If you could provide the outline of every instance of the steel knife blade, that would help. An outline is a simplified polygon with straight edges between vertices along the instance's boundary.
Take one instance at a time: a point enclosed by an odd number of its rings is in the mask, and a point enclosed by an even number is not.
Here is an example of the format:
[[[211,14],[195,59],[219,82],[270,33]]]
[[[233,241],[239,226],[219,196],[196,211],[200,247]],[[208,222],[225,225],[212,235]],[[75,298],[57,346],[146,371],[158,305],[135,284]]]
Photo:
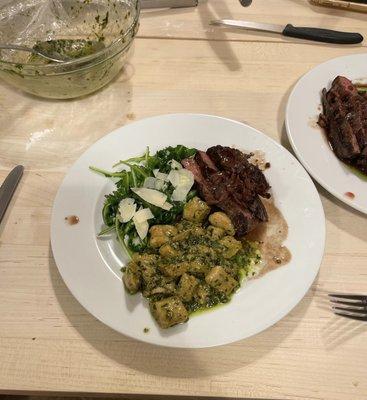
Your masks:
[[[11,199],[20,180],[23,174],[24,168],[22,165],[18,165],[8,174],[0,188],[0,223],[1,223]]]

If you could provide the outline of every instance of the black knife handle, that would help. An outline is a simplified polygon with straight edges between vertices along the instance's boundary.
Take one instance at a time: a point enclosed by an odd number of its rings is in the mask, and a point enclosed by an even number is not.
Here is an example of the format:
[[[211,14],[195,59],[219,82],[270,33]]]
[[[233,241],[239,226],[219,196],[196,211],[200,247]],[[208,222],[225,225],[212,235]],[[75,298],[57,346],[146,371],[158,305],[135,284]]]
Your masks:
[[[343,44],[355,44],[363,42],[363,37],[360,33],[343,32],[325,29],[305,27],[295,27],[288,23],[282,33],[285,37],[286,36],[322,42],[328,43]]]

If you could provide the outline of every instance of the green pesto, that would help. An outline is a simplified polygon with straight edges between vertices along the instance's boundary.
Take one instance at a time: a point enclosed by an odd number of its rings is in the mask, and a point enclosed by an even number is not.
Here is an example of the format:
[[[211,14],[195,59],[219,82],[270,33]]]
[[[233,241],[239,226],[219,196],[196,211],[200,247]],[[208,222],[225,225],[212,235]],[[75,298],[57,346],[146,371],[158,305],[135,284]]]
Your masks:
[[[204,202],[196,197],[187,203],[183,215],[195,219],[199,214],[201,221],[183,219],[174,225],[157,225],[152,228],[148,246],[139,253],[135,254],[132,260],[123,272],[123,280],[128,291],[132,294],[141,291],[144,297],[149,300],[151,312],[161,327],[166,328],[182,322],[186,322],[189,315],[198,315],[204,311],[210,310],[229,302],[244,280],[250,279],[259,272],[261,258],[257,243],[246,241],[238,241],[233,237],[234,229],[231,235],[222,228],[209,224],[208,213],[203,213],[203,208],[198,208],[204,204],[210,210]],[[186,212],[195,203],[196,212]]]
[[[367,84],[357,83],[359,84],[355,84],[355,86],[360,94],[362,95],[366,95],[367,93]]]
[[[210,307],[203,308],[199,308],[196,310],[190,313],[190,317],[196,317],[208,312],[215,311],[223,307],[227,304],[229,303],[229,301],[226,303],[219,303]]]
[[[43,41],[45,42],[38,41],[32,48],[37,51],[41,51],[51,56],[56,55],[70,59],[75,59],[90,55],[95,53],[101,50],[105,47],[103,43],[99,41],[94,41],[82,39],[54,39],[56,40]],[[32,54],[29,59],[29,63],[40,63],[47,64],[51,62],[40,56],[36,54]]]
[[[350,165],[346,164],[345,164],[348,169],[354,174],[360,178],[361,180],[366,181],[367,181],[367,175],[362,172],[356,168]]]

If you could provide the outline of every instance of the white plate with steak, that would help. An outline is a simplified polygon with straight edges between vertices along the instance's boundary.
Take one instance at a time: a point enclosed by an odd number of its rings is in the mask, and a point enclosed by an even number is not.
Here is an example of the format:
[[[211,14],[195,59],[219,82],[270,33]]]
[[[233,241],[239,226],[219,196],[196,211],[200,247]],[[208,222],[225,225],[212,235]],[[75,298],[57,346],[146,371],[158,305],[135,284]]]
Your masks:
[[[243,339],[260,332],[277,322],[292,310],[308,291],[318,272],[324,251],[325,231],[324,213],[318,193],[309,176],[297,160],[283,147],[265,135],[242,123],[214,116],[191,114],[177,114],[148,118],[120,128],[101,139],[85,152],[69,171],[56,196],[52,215],[51,230],[52,249],[58,269],[71,292],[84,307],[102,322],[119,332],[135,339],[163,346],[190,348],[217,346]],[[126,194],[122,184],[89,169],[92,164],[106,170],[117,163],[115,178],[124,176],[128,165],[139,160],[145,165],[134,166],[136,181],[132,190],[137,193],[139,169],[147,174],[160,149],[186,148],[186,156],[178,162],[161,163],[159,169],[154,165],[154,174],[143,180],[145,185],[165,179],[167,198],[161,193],[161,203],[155,198],[155,207],[142,209],[141,203],[131,206],[140,199],[129,192],[130,200],[123,199],[128,206],[115,215],[115,197]],[[154,225],[155,218],[165,218],[180,206],[169,192],[169,176],[192,174],[195,180],[193,197],[178,197],[186,199],[182,219],[170,222],[171,239],[158,243],[162,236],[154,236],[162,221]],[[252,270],[251,279],[238,282],[230,275],[229,262],[237,258],[230,247],[223,250],[227,243],[234,243],[240,253],[239,241],[257,243],[262,265],[258,270]],[[138,251],[130,262],[120,243],[131,231],[115,239],[115,232],[133,220],[140,236],[150,241],[146,247]],[[218,294],[234,294],[226,304],[196,315],[191,313],[192,299],[206,299],[203,287]],[[170,257],[171,250],[183,252],[182,258],[190,256],[190,263],[167,264],[161,257]],[[223,265],[196,263],[196,249],[216,261],[220,259],[215,254],[221,251]],[[186,283],[196,282],[192,295],[181,291],[184,279]],[[186,228],[199,216],[204,219],[187,234]],[[99,232],[111,228],[114,234],[101,238],[97,237]],[[224,212],[230,219],[224,226],[218,219]],[[156,283],[154,273],[160,274],[157,286],[149,286],[151,276]],[[146,256],[156,264],[147,266],[140,257]],[[192,202],[200,207],[198,215],[195,208],[185,209]],[[148,235],[142,227],[147,219],[150,227]],[[208,234],[223,234],[225,229],[228,235],[208,238]],[[126,217],[128,211],[135,215],[132,220]],[[142,158],[147,145],[151,147]],[[156,214],[159,203],[162,211]],[[202,273],[205,278],[197,282]],[[152,201],[145,197],[145,204]]]
[[[357,54],[331,60],[316,67],[300,79],[290,95],[286,112],[286,124],[288,137],[294,151],[305,168],[323,187],[340,200],[363,213],[367,213],[367,69],[367,54]]]

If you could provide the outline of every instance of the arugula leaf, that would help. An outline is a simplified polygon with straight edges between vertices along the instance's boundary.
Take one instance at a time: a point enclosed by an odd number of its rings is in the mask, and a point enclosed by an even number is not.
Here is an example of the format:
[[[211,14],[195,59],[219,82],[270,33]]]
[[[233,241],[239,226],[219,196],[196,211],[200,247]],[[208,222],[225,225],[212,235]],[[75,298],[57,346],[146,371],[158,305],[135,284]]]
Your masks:
[[[178,145],[175,147],[170,146],[164,149],[157,151],[154,157],[150,157],[148,161],[148,167],[152,169],[159,168],[160,171],[164,173],[168,173],[171,168],[169,162],[174,159],[179,162],[186,158],[194,156],[196,152],[196,149],[186,147],[182,145]]]

